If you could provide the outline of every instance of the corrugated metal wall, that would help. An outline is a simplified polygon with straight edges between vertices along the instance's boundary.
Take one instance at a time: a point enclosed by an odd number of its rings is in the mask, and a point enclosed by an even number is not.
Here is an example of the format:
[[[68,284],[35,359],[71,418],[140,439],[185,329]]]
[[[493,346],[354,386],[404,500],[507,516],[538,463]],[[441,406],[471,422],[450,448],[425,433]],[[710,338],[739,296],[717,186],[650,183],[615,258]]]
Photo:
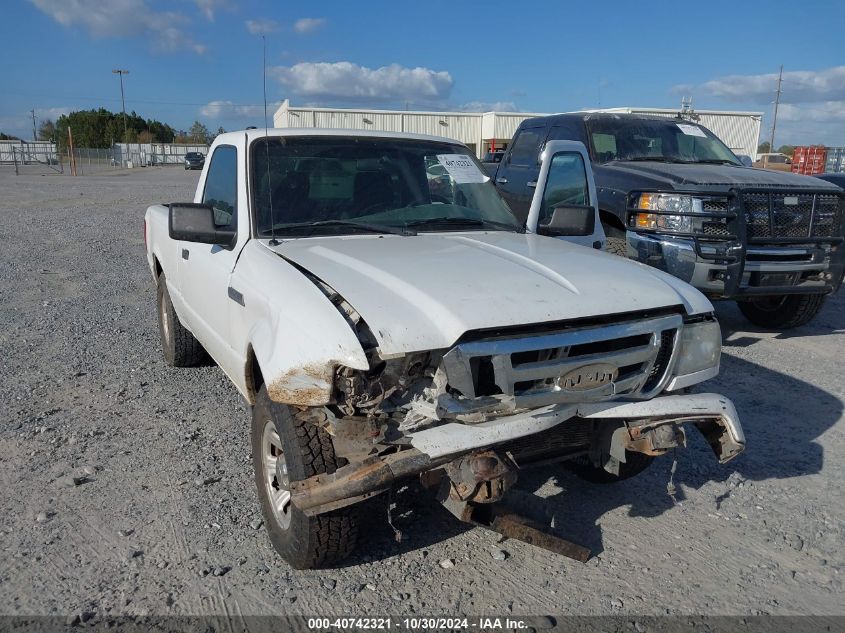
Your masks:
[[[541,113],[503,113],[499,112],[479,113],[361,110],[315,108],[292,108],[286,100],[274,115],[274,127],[345,129],[358,129],[417,133],[450,138],[473,147],[478,155],[484,150],[482,141],[511,139],[520,123],[528,118],[545,115]],[[751,113],[702,111],[697,113],[700,123],[712,131],[735,152],[754,157],[757,149],[762,113]],[[614,108],[600,111],[641,113],[669,117],[677,116],[677,111],[661,109]]]
[[[731,149],[738,154],[744,154],[753,158],[756,156],[763,113],[716,112],[710,111],[696,111],[697,122],[710,130]],[[640,114],[646,114],[670,118],[677,116],[677,111],[662,109],[624,108],[614,108],[599,111],[612,112],[626,112]]]

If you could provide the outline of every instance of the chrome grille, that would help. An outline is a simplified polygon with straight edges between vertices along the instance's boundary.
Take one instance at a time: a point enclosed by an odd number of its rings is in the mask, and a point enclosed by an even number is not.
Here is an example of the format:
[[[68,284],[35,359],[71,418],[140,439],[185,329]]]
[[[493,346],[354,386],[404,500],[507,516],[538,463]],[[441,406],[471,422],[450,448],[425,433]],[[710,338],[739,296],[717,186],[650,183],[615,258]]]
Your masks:
[[[645,320],[518,337],[472,341],[456,345],[443,358],[449,386],[466,397],[499,396],[513,398],[516,407],[535,407],[564,402],[591,402],[605,400],[615,396],[636,396],[645,395],[660,388],[670,366],[682,320],[678,314]],[[585,389],[575,389],[563,378],[595,366],[613,368],[613,380]]]
[[[840,228],[842,215],[842,200],[838,194],[820,194],[796,192],[778,192],[774,193],[754,192],[742,193],[742,201],[748,239],[784,238],[835,237]]]

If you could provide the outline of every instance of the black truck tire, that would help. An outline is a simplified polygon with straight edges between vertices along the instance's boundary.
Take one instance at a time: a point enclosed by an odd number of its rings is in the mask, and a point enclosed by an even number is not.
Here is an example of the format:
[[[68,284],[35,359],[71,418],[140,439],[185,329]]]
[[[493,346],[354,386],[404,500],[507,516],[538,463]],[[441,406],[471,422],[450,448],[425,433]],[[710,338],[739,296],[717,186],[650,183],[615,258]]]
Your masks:
[[[819,294],[809,295],[789,295],[769,297],[762,297],[738,302],[738,306],[743,315],[753,324],[767,329],[780,330],[795,328],[808,323],[816,316],[825,302],[826,296]]]
[[[285,493],[290,481],[301,481],[315,475],[333,473],[343,464],[335,454],[331,436],[324,430],[312,424],[295,420],[288,406],[271,401],[263,385],[257,395],[253,411],[252,434],[252,451],[255,479],[264,522],[273,547],[293,569],[316,569],[332,566],[343,560],[354,550],[357,539],[357,507],[348,507],[311,517],[299,510],[290,500],[289,490]]]
[[[603,222],[602,225],[606,238],[605,251],[622,257],[627,259],[628,255],[626,232]]]
[[[641,453],[626,451],[626,462],[619,464],[619,474],[615,475],[600,467],[595,466],[589,458],[585,456],[563,463],[568,469],[581,479],[591,483],[602,484],[616,483],[633,477],[645,471],[654,461],[654,457]]]
[[[157,311],[160,339],[164,357],[166,362],[173,367],[193,367],[202,364],[206,358],[205,350],[189,330],[182,325],[173,307],[167,288],[165,276],[163,272],[158,278],[157,285]]]

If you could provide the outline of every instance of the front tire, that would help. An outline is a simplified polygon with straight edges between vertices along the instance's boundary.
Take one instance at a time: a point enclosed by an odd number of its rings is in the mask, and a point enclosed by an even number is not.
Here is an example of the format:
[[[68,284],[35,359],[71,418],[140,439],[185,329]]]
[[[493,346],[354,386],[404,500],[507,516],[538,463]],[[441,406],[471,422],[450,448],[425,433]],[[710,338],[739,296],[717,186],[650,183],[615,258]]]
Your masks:
[[[614,227],[603,225],[606,238],[605,251],[620,256],[624,258],[628,258],[628,249],[625,231],[620,230]]]
[[[166,278],[163,272],[158,278],[157,287],[157,308],[160,339],[164,357],[166,362],[173,367],[193,367],[202,364],[206,357],[204,349],[190,331],[182,325],[174,309],[167,288]]]
[[[757,298],[738,302],[738,306],[743,315],[753,324],[767,329],[782,330],[798,327],[809,323],[817,314],[824,304],[826,296],[818,294],[810,295],[789,295]]]
[[[326,431],[309,423],[295,420],[288,406],[271,401],[263,385],[256,396],[256,403],[253,409],[252,442],[253,465],[259,500],[266,528],[273,547],[293,569],[314,569],[332,566],[345,558],[354,550],[357,539],[357,508],[349,507],[311,517],[307,516],[292,503],[289,488],[290,481],[301,481],[315,475],[335,472],[343,463],[335,454],[331,436]]]

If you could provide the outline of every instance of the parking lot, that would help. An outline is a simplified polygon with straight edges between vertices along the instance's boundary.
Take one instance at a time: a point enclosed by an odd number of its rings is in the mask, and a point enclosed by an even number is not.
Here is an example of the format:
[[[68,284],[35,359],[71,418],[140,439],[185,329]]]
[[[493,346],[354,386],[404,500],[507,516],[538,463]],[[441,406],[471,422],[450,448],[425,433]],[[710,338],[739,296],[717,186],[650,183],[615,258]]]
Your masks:
[[[250,460],[249,409],[218,368],[174,369],[165,365],[159,348],[154,285],[144,260],[143,215],[147,204],[191,199],[200,172],[151,167],[78,177],[0,172],[0,242],[2,249],[0,391],[0,540],[0,608],[3,614],[288,614],[656,614],[845,614],[842,598],[845,569],[845,495],[842,356],[845,351],[845,292],[835,295],[812,324],[780,335],[752,329],[731,303],[717,306],[724,337],[721,375],[698,389],[724,393],[736,403],[749,441],[746,454],[721,467],[698,434],[689,433],[690,447],[677,455],[677,502],[666,493],[673,459],[667,455],[640,477],[612,486],[587,485],[555,465],[522,474],[518,489],[543,496],[559,533],[594,550],[590,562],[581,564],[480,529],[468,529],[414,490],[400,497],[402,541],[397,543],[383,513],[371,511],[358,555],[342,568],[316,572],[294,572],[276,556],[261,525]]]

